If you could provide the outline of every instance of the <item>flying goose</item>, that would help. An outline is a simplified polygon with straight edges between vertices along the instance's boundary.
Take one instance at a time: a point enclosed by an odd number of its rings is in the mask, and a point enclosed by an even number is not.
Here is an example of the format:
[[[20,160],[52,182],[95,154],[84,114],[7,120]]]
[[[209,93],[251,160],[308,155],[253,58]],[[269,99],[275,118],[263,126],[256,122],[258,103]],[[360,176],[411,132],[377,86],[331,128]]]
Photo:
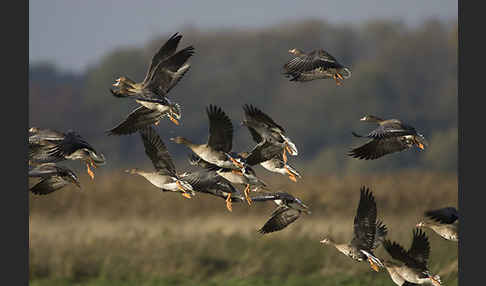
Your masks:
[[[33,194],[40,195],[45,195],[53,192],[60,189],[69,184],[74,184],[76,187],[81,188],[78,178],[74,172],[66,167],[58,166],[54,163],[45,163],[35,166],[30,166],[28,174],[29,177],[38,177],[42,180],[36,184],[29,189]]]
[[[190,199],[194,194],[193,187],[177,174],[175,166],[165,145],[159,136],[151,126],[147,126],[140,130],[139,130],[144,146],[146,154],[152,162],[156,172],[150,172],[134,169],[126,170],[127,173],[133,174],[137,174],[144,177],[146,179],[152,184],[165,191],[181,192],[183,196]]]
[[[371,191],[367,188],[363,186],[360,190],[360,199],[356,215],[354,219],[354,236],[349,244],[338,244],[330,238],[325,238],[319,242],[322,244],[335,246],[334,247],[339,251],[345,255],[357,261],[361,261],[368,260],[372,269],[378,272],[380,267],[383,267],[382,262],[372,253],[382,242],[387,233],[387,228],[382,222],[377,220],[377,209],[374,197]]]
[[[295,182],[302,176],[289,164],[284,160],[284,156],[287,148],[286,147],[282,148],[281,145],[273,143],[272,141],[267,141],[262,139],[262,138],[253,128],[249,127],[249,129],[253,139],[257,144],[250,152],[242,152],[238,154],[244,158],[245,164],[253,166],[259,164],[264,168],[271,172],[278,173],[284,175],[288,175],[289,179]]]
[[[423,135],[417,132],[415,128],[403,123],[397,119],[392,119],[384,120],[378,117],[371,115],[367,115],[360,119],[360,121],[370,122],[378,124],[378,127],[365,136],[360,135],[353,132],[351,133],[356,137],[366,137],[371,139],[363,145],[353,149],[348,154],[349,156],[360,159],[373,160],[381,157],[385,155],[406,150],[416,146],[423,151],[428,144]]]
[[[203,160],[195,154],[191,154],[189,160],[191,165],[198,166],[209,170],[214,171],[220,176],[227,180],[231,183],[236,184],[240,184],[245,185],[244,194],[246,200],[249,206],[253,201],[249,195],[252,186],[255,192],[257,190],[261,187],[267,187],[266,183],[257,176],[255,170],[248,165],[244,164],[246,165],[240,170],[236,170],[227,168],[222,168]],[[240,157],[236,157],[241,160],[245,160]]]
[[[189,46],[177,52],[176,50],[182,36],[175,32],[169,39],[159,50],[153,57],[150,63],[149,68],[143,81],[138,83],[125,76],[119,77],[113,85],[116,89],[110,89],[113,96],[123,98],[131,98],[141,105],[130,113],[126,119],[113,128],[107,131],[108,135],[122,135],[134,133],[145,126],[153,124],[157,125],[163,116],[167,116],[171,121],[177,125],[179,124],[178,120],[181,116],[181,109],[179,104],[173,102],[166,96],[169,92],[180,80],[190,68],[190,64],[185,63],[194,53],[194,48]]]
[[[209,119],[209,135],[207,143],[199,144],[194,143],[185,138],[179,136],[174,138],[170,138],[170,140],[178,144],[182,144],[189,148],[197,155],[204,160],[219,167],[224,168],[239,170],[244,167],[244,166],[237,157],[235,160],[236,154],[231,153],[233,137],[233,126],[229,118],[220,107],[214,105],[210,105],[206,108],[206,112]]]
[[[231,213],[232,209],[232,202],[240,202],[244,200],[244,198],[239,190],[233,187],[233,185],[227,180],[221,176],[214,170],[201,170],[195,172],[185,173],[181,174],[181,178],[188,183],[193,187],[194,191],[199,192],[205,193],[219,197],[225,199],[227,208]]]
[[[287,51],[294,56],[291,60],[284,65],[284,75],[290,78],[290,81],[295,81],[304,82],[319,79],[325,79],[332,78],[335,80],[337,85],[341,85],[340,80],[347,79],[351,76],[351,71],[342,65],[329,53],[322,49],[313,50],[307,54],[299,49],[294,48]]]
[[[44,129],[35,127],[29,128],[29,163],[33,164],[46,163],[54,163],[65,160],[82,160],[86,162],[87,171],[91,178],[94,179],[94,173],[90,170],[90,165],[94,168],[105,163],[105,158],[103,154],[97,151],[77,133],[71,130],[64,133],[49,129]]]
[[[258,231],[260,234],[265,234],[281,230],[283,229],[299,218],[302,212],[307,214],[311,214],[306,205],[299,199],[295,197],[288,193],[282,192],[278,192],[274,193],[270,193],[261,195],[252,196],[252,201],[266,201],[271,200],[278,206],[272,213],[267,221]]]
[[[422,230],[418,229],[414,229],[413,234],[413,240],[411,246],[407,252],[402,246],[397,243],[386,240],[383,241],[383,246],[392,258],[400,262],[400,264],[394,263],[386,262],[385,267],[389,268],[397,275],[398,275],[406,281],[417,284],[432,284],[438,286],[442,285],[441,284],[440,276],[431,274],[427,267],[427,261],[429,257],[430,249],[428,238]]]
[[[452,207],[447,207],[439,209],[426,211],[425,216],[440,223],[419,222],[415,227],[425,227],[429,228],[446,240],[449,240],[457,242],[459,238],[458,230],[459,226],[458,224],[459,214],[456,208]]]
[[[285,164],[287,161],[286,151],[293,156],[298,156],[298,151],[296,146],[286,135],[285,130],[270,117],[257,108],[252,105],[245,104],[243,107],[244,111],[244,117],[242,124],[246,126],[255,142],[260,143],[264,141],[281,147],[282,151],[282,156]]]

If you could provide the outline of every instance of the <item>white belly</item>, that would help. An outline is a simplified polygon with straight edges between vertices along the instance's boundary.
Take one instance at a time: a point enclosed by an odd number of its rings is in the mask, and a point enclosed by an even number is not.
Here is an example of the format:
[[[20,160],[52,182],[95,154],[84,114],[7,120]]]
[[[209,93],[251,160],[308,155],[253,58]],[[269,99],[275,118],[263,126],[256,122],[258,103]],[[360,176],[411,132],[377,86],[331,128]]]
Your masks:
[[[168,106],[153,102],[149,102],[136,100],[136,102],[137,102],[143,106],[151,110],[155,110],[160,112],[163,113],[169,112],[170,109],[169,106]]]

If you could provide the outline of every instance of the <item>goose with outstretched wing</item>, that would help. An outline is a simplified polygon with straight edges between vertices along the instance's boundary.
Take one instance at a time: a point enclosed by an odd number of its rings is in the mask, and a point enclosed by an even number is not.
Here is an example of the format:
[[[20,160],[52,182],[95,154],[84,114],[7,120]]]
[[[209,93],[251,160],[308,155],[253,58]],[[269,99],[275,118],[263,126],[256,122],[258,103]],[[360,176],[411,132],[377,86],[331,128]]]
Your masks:
[[[109,89],[113,96],[120,98],[131,98],[141,105],[130,113],[123,121],[113,128],[107,131],[107,135],[124,135],[133,133],[142,128],[152,124],[157,125],[162,118],[166,116],[177,125],[179,124],[178,120],[181,116],[181,108],[179,104],[171,101],[167,96],[170,90],[177,84],[190,68],[190,64],[187,63],[188,59],[194,54],[194,48],[190,46],[176,52],[177,47],[182,37],[177,33],[170,37],[168,41],[163,45],[153,57],[151,61],[145,77],[143,81],[138,83],[125,76],[119,77],[113,85],[117,89]]]

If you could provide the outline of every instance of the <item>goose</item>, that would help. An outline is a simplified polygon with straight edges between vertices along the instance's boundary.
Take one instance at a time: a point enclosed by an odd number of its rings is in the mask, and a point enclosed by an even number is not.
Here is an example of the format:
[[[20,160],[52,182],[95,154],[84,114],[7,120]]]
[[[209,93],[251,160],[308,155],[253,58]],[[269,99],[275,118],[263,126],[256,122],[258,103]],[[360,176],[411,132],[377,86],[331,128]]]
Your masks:
[[[278,206],[272,213],[267,221],[258,231],[262,235],[273,232],[282,230],[299,218],[302,212],[307,214],[311,214],[311,211],[308,210],[308,206],[306,205],[299,199],[286,192],[277,192],[273,193],[269,193],[260,195],[253,196],[252,199],[254,201],[272,201]]]
[[[189,199],[193,197],[195,194],[192,186],[178,175],[174,164],[164,143],[160,137],[151,126],[147,126],[139,130],[143,143],[146,154],[152,162],[156,172],[143,171],[135,168],[127,170],[125,172],[142,176],[152,184],[164,191],[180,192],[185,197]]]
[[[81,188],[77,175],[71,170],[65,167],[58,166],[54,163],[45,163],[35,166],[30,166],[28,174],[29,177],[38,177],[42,180],[36,184],[29,189],[33,194],[38,195],[45,195],[51,193],[64,187],[69,184],[72,184],[79,188]]]
[[[87,172],[92,179],[94,179],[94,174],[90,167],[91,166],[95,168],[106,163],[104,155],[96,150],[76,132],[72,130],[69,130],[65,133],[60,132],[55,130],[32,127],[29,130],[29,164],[50,163],[54,163],[65,160],[82,160],[86,162]]]
[[[246,126],[255,142],[260,143],[264,141],[281,147],[282,151],[282,157],[285,163],[287,163],[287,159],[286,152],[293,156],[298,156],[298,151],[296,145],[287,137],[284,128],[277,124],[271,117],[264,113],[259,109],[252,105],[245,104],[243,107],[244,111],[244,118],[241,124]]]
[[[240,202],[244,200],[244,198],[239,190],[235,188],[230,182],[221,176],[214,170],[201,170],[195,172],[185,173],[181,174],[181,178],[188,183],[193,187],[194,191],[199,192],[205,193],[225,199],[228,211],[232,212],[232,202]]]
[[[204,160],[219,167],[224,168],[239,170],[244,167],[240,160],[235,154],[231,152],[233,137],[233,126],[229,118],[220,107],[214,105],[210,105],[206,108],[206,112],[209,119],[209,135],[207,143],[200,144],[196,144],[183,137],[178,136],[170,139],[172,142],[184,145],[190,149],[197,155]]]
[[[337,85],[341,85],[340,80],[351,78],[351,71],[346,67],[341,64],[329,53],[322,49],[316,49],[306,54],[301,49],[294,48],[287,51],[294,56],[294,57],[284,65],[284,75],[292,81],[304,82],[319,79],[324,79],[333,78],[336,82]]]
[[[352,132],[353,136],[371,138],[368,142],[351,150],[348,154],[349,156],[360,159],[371,160],[377,159],[385,155],[406,150],[416,146],[423,151],[428,144],[424,136],[416,131],[414,127],[403,123],[397,119],[392,119],[384,120],[378,117],[371,115],[366,115],[359,120],[378,124],[378,127],[365,136]]]
[[[182,78],[190,68],[190,64],[186,63],[189,58],[194,54],[194,50],[193,46],[189,46],[177,52],[176,50],[182,36],[175,32],[158,51],[153,57],[143,81],[138,83],[125,76],[118,77],[113,85],[116,89],[109,89],[113,96],[120,98],[132,98],[142,106],[135,109],[118,125],[107,131],[107,135],[122,135],[131,134],[148,125],[158,125],[159,121],[166,115],[174,124],[179,125],[178,119],[181,117],[181,108],[179,104],[171,101],[167,96],[169,92]]]
[[[227,180],[231,183],[245,185],[244,194],[246,200],[249,206],[253,203],[249,193],[252,187],[256,192],[259,188],[263,188],[267,186],[267,184],[257,176],[255,170],[248,165],[245,165],[241,170],[237,170],[226,168],[222,168],[203,160],[203,159],[194,154],[191,154],[189,159],[190,165],[198,166],[209,170],[214,171],[220,176]],[[237,157],[241,161],[243,158]]]
[[[269,171],[288,176],[291,181],[297,182],[297,178],[301,178],[299,172],[284,160],[284,153],[282,153],[282,147],[278,145],[265,141],[256,133],[251,133],[256,135],[251,137],[253,137],[257,144],[250,152],[242,152],[238,154],[244,159],[245,164],[253,166],[258,164]]]
[[[447,207],[439,209],[426,211],[425,216],[440,223],[439,224],[435,223],[425,222],[419,222],[415,227],[424,227],[429,228],[444,239],[456,242],[458,242],[459,238],[458,230],[459,226],[458,224],[459,214],[456,208],[452,207]]]
[[[413,240],[408,252],[402,246],[395,242],[388,240],[383,240],[383,246],[388,254],[394,259],[401,263],[395,263],[386,261],[384,267],[391,270],[395,275],[400,277],[409,283],[422,284],[430,284],[440,286],[441,284],[441,280],[439,275],[432,275],[427,267],[427,261],[429,257],[430,247],[428,239],[425,233],[421,229],[417,228],[413,230]],[[398,280],[397,278],[392,276],[393,281]]]
[[[325,238],[320,241],[321,244],[334,246],[339,251],[345,255],[357,261],[361,261],[368,260],[372,269],[378,272],[380,267],[383,267],[382,261],[373,254],[373,250],[377,248],[382,242],[387,233],[387,228],[382,222],[377,220],[377,209],[375,200],[373,195],[369,188],[362,186],[360,190],[360,199],[356,215],[354,219],[354,236],[350,243],[346,244],[338,244],[332,239],[328,237]]]

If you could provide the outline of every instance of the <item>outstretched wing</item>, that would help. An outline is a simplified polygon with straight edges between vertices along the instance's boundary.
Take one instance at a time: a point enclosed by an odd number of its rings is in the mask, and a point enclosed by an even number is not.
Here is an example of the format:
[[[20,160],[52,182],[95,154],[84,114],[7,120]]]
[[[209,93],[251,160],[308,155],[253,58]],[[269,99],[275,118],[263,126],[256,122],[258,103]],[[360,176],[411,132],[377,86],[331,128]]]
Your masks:
[[[300,211],[284,206],[280,206],[276,211],[274,211],[270,219],[264,224],[262,228],[258,230],[259,233],[264,234],[273,232],[278,231],[283,229],[299,218],[300,214]]]
[[[425,216],[429,217],[431,219],[439,222],[445,224],[451,224],[455,222],[459,217],[459,214],[456,208],[452,207],[447,207],[443,208],[434,210],[430,210],[425,212]]]
[[[245,114],[245,119],[249,124],[246,125],[255,126],[259,126],[264,127],[270,129],[276,129],[282,133],[286,133],[285,132],[284,128],[277,124],[273,119],[263,112],[257,108],[252,105],[245,104],[243,107]]]
[[[427,269],[427,261],[429,257],[430,249],[429,241],[425,233],[420,229],[416,228],[413,232],[413,239],[412,244],[410,248],[407,253],[414,266],[419,267],[423,269]]]
[[[107,135],[124,135],[131,134],[137,131],[146,126],[154,124],[162,118],[164,114],[159,111],[149,109],[143,106],[140,106],[132,111],[123,121],[113,128],[107,131],[106,130]]]
[[[375,200],[371,191],[367,188],[363,186],[360,191],[360,199],[356,215],[354,219],[354,236],[351,242],[351,244],[359,248],[367,251],[371,251],[375,243],[376,224],[377,212]]]
[[[384,248],[392,258],[402,262],[406,264],[409,260],[409,259],[408,255],[404,248],[399,244],[385,239],[383,242],[383,246]]]
[[[144,84],[151,78],[154,68],[162,61],[174,54],[180,41],[182,37],[182,35],[178,35],[178,33],[175,33],[170,37],[152,58],[148,69],[145,77],[143,81],[143,85]]]
[[[190,66],[185,64],[188,59],[194,54],[194,49],[191,45],[179,51],[175,54],[170,57],[157,65],[152,74],[152,76],[145,86],[150,90],[160,95],[165,95],[182,77],[186,73]],[[179,71],[180,68],[184,68],[180,72]]]
[[[68,184],[70,183],[66,181],[61,177],[59,176],[52,176],[50,177],[42,180],[31,188],[30,187],[30,191],[34,194],[39,195],[45,195],[53,192],[62,188]]]
[[[160,137],[151,126],[147,126],[139,131],[144,145],[146,155],[149,157],[153,164],[155,169],[161,174],[171,176],[177,176],[175,166],[165,145]]]
[[[387,138],[392,137],[398,137],[408,135],[413,135],[417,134],[416,130],[412,127],[404,124],[397,120],[390,120],[383,124],[381,124],[375,129],[369,133],[366,137],[377,139]]]
[[[213,149],[217,151],[230,152],[232,148],[233,130],[233,126],[229,117],[225,114],[221,108],[210,104],[206,110],[209,120],[209,132],[208,145]]]
[[[387,228],[385,224],[381,221],[377,221],[376,224],[375,240],[373,245],[373,249],[376,249],[384,240],[387,234]]]
[[[348,155],[355,158],[367,160],[372,160],[377,159],[385,155],[397,152],[404,151],[412,146],[408,144],[401,138],[393,137],[391,138],[377,139],[373,139],[362,145],[349,151]]]

